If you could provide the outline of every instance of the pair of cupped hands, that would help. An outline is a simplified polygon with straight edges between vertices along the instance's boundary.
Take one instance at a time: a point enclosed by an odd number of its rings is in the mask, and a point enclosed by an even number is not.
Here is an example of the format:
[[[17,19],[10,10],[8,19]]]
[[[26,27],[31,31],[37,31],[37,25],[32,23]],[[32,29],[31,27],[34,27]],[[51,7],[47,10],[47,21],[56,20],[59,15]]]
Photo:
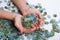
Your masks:
[[[15,23],[15,25],[20,32],[21,33],[28,33],[33,31],[37,29],[38,28],[40,28],[43,22],[44,21],[40,18],[42,17],[40,12],[38,10],[30,8],[30,9],[23,11],[22,12],[23,14],[19,16],[18,14],[14,19]],[[37,20],[38,22],[31,25],[31,28],[28,29],[24,27],[23,26],[21,21],[23,21],[20,19],[28,14],[32,14],[31,13],[35,15],[38,15]]]

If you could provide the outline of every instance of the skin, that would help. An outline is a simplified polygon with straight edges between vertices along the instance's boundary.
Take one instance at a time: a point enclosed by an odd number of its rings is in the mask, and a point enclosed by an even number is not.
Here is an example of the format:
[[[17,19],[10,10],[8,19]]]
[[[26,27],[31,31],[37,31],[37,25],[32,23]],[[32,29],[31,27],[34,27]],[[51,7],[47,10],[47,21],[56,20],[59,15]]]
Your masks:
[[[37,29],[35,28],[40,28],[40,26],[41,26],[43,22],[41,18],[41,14],[38,10],[30,8],[29,9],[29,5],[28,7],[26,3],[24,0],[12,0],[12,1],[19,9],[22,13],[23,15],[18,14],[10,12],[5,11],[0,9],[0,18],[3,18],[8,19],[14,21],[15,25],[20,32],[21,33],[25,32],[26,33],[32,32],[33,31]],[[39,22],[37,23],[33,24],[32,23],[31,28],[28,29],[24,28],[21,22],[21,18],[26,15],[29,14],[32,13],[35,15],[38,15],[37,21]]]

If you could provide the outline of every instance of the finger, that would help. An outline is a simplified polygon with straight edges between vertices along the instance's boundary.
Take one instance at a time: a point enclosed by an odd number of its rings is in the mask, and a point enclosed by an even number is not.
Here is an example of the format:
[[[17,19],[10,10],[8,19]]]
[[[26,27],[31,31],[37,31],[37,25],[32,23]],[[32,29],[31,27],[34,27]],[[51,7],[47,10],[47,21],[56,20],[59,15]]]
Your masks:
[[[32,23],[31,28],[27,29],[24,30],[25,33],[28,33],[33,31],[37,29],[36,28],[34,24],[33,25]]]
[[[41,26],[41,21],[38,20],[38,27],[36,28],[40,28]]]
[[[39,28],[40,24],[39,18],[37,18],[37,22],[33,24],[36,28]]]
[[[38,21],[36,24],[37,26],[35,27],[39,27]]]
[[[45,22],[41,19],[39,19],[40,23],[43,24]]]
[[[37,22],[35,23],[30,26],[35,27],[37,27],[38,26]],[[35,25],[33,26],[32,25]]]
[[[37,20],[37,24],[40,24],[40,21],[38,17]]]
[[[22,26],[20,25],[21,26],[16,26],[16,28],[20,31],[20,35],[21,34],[24,32]]]
[[[34,27],[29,29],[31,30],[29,31],[33,31],[36,30],[36,26],[35,28],[33,24],[32,26]]]
[[[41,20],[42,15],[39,11],[35,12],[37,13],[39,19],[40,18]]]
[[[30,31],[32,32],[38,28],[35,27],[33,28],[31,28]]]
[[[41,21],[43,25],[44,21],[41,19],[37,18],[37,20],[40,24]]]
[[[33,27],[35,27],[32,23],[31,28],[27,29],[24,30],[25,34],[26,33],[32,32],[35,28]]]
[[[26,29],[25,28],[24,33],[28,33],[31,32],[30,29]]]
[[[37,29],[41,27],[38,27],[41,25],[39,23],[35,23],[37,24]]]
[[[17,26],[16,26],[18,30],[19,30],[22,35],[23,31],[24,33],[23,26],[19,25]]]
[[[19,33],[23,33],[23,27],[21,23],[21,20],[19,18],[15,18],[15,24],[16,28],[21,32]]]
[[[31,28],[35,27],[35,25],[33,24],[31,24]]]
[[[41,26],[44,22],[43,20],[38,18],[37,21],[38,19],[38,27],[36,28],[40,28]]]
[[[39,27],[41,27],[43,23],[43,21],[39,20],[41,21],[39,25]]]
[[[38,24],[34,23],[34,26],[37,27],[37,25]]]
[[[35,30],[36,29],[30,28],[28,29],[27,29],[23,32],[28,33],[29,33]],[[33,29],[33,30],[32,31],[32,29]]]
[[[29,29],[27,29],[26,28],[25,33],[33,32],[32,31],[36,30],[36,29],[35,25],[32,25],[33,27]]]
[[[40,28],[40,21],[38,21],[37,25],[38,23],[38,27],[36,28]]]

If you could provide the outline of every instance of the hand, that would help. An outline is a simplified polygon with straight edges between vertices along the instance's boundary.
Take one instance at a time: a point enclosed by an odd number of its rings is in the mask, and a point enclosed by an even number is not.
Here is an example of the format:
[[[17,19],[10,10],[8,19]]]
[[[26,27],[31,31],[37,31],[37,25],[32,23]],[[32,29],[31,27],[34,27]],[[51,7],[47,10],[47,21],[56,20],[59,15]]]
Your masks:
[[[37,9],[27,8],[23,10],[22,11],[23,16],[28,15],[26,14],[31,14],[31,13],[39,16],[39,18],[41,18],[41,14]]]
[[[32,31],[36,30],[36,29],[35,25],[37,24],[31,25],[31,28],[27,29],[23,27],[21,20],[21,19],[23,16],[18,15],[14,18],[15,24],[15,25],[20,32],[21,33],[25,32],[26,33],[32,32]]]
[[[36,23],[35,27],[37,27],[38,28],[41,27],[42,24],[43,23],[43,20],[41,19],[42,16],[41,16],[41,13],[37,9],[32,9],[32,8],[28,9],[26,8],[26,10],[24,9],[22,12],[23,16],[27,15],[27,14],[34,14],[34,15],[38,15],[37,20],[38,20],[38,23]],[[25,10],[25,11],[24,10]]]

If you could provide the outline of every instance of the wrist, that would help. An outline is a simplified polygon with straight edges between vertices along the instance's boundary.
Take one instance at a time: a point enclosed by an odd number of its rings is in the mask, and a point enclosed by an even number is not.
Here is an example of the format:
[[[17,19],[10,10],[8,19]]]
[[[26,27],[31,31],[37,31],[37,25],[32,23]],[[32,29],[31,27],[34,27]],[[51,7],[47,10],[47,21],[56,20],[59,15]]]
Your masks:
[[[13,15],[13,19],[11,20],[13,20],[17,17],[21,17],[19,18],[23,17],[19,14],[14,13]]]
[[[23,13],[21,14],[24,15],[28,13],[30,8],[31,7],[26,6],[28,7],[24,7],[19,10]]]

